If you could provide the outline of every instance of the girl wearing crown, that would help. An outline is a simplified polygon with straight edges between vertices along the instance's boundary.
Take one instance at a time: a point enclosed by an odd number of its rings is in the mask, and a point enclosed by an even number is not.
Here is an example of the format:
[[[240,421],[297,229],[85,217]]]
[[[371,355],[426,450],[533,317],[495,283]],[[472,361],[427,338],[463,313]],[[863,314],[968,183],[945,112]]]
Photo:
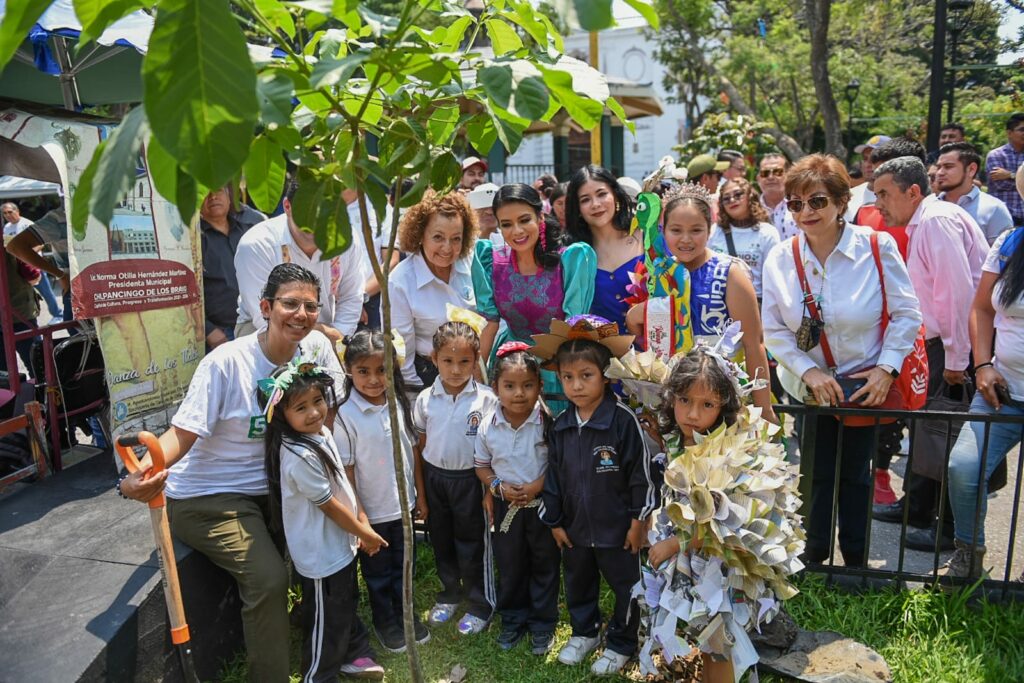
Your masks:
[[[689,349],[693,340],[718,338],[731,320],[740,322],[744,331],[742,346],[748,374],[756,378],[768,378],[767,356],[762,340],[762,329],[755,290],[748,272],[743,265],[726,255],[719,254],[707,247],[711,226],[711,197],[705,188],[691,183],[687,183],[663,197],[664,209],[662,214],[664,246],[674,259],[685,268],[684,286],[672,288],[669,296],[646,299],[635,304],[626,315],[626,328],[643,339],[647,348],[665,359]],[[767,420],[777,421],[771,406],[770,390],[766,386],[753,392],[753,400]],[[640,201],[652,204],[651,221],[656,221],[658,197],[644,192]],[[689,287],[689,307],[675,299]]]

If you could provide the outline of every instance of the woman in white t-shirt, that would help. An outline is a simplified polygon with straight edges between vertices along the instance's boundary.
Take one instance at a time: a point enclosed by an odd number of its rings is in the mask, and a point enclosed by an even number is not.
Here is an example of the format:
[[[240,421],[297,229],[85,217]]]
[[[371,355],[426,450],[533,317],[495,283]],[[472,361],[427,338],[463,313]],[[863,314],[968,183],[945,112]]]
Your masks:
[[[708,245],[712,250],[741,259],[749,269],[758,300],[762,299],[762,271],[764,262],[770,249],[781,241],[778,231],[770,222],[767,213],[755,193],[752,185],[743,178],[726,181],[719,193],[718,222],[714,227]]]
[[[973,303],[972,347],[975,361],[977,391],[970,407],[970,413],[1024,416],[1024,229],[1017,228],[1003,232],[990,249]],[[942,575],[976,578],[981,574],[985,551],[984,525],[987,507],[987,490],[981,491],[979,501],[980,469],[983,458],[981,449],[985,441],[985,422],[971,422],[961,431],[949,459],[949,497],[955,520],[955,549],[953,555],[940,571]],[[1021,442],[1024,426],[1018,423],[992,423],[989,427],[987,455],[983,482],[987,482],[1011,449]],[[976,507],[980,512],[976,530],[974,524]]]
[[[258,381],[294,358],[303,357],[341,376],[340,363],[327,337],[314,330],[320,309],[318,277],[300,266],[288,263],[276,266],[270,273],[260,301],[260,311],[268,327],[217,347],[201,361],[169,429],[160,438],[168,469],[148,478],[148,454],[141,472],[125,475],[117,486],[124,497],[147,502],[166,487],[171,533],[230,573],[238,583],[250,676],[260,681],[289,681],[289,623],[287,609],[288,576],[277,538],[271,533],[268,488],[264,467],[264,436],[267,424],[257,400]]]

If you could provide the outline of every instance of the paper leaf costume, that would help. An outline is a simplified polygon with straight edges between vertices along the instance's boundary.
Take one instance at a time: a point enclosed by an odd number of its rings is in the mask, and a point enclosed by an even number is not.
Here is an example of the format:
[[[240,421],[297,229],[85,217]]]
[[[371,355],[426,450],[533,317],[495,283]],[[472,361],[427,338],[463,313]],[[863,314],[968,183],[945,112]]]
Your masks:
[[[638,229],[642,229],[645,257],[636,269],[636,276],[646,278],[647,300],[647,347],[666,359],[679,352],[684,352],[693,347],[690,304],[690,279],[686,268],[676,261],[669,252],[659,225],[662,207],[661,199],[657,194],[645,192],[638,196],[637,211],[630,229],[631,234]],[[628,300],[632,303],[639,303],[637,291],[633,290],[633,296]]]
[[[322,376],[323,381],[327,384],[332,385],[334,381],[328,370],[311,362],[300,358],[291,360],[280,373],[275,376],[258,380],[258,388],[267,399],[265,409],[265,416],[268,423],[272,420],[275,408],[298,375],[313,375]]]

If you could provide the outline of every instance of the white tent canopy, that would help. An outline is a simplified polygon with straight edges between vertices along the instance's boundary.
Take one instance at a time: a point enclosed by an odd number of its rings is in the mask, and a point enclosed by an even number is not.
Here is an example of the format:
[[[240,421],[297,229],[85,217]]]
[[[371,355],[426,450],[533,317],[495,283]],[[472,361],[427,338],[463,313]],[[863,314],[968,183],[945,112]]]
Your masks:
[[[55,183],[12,176],[0,176],[0,200],[7,200],[61,193],[60,185]]]

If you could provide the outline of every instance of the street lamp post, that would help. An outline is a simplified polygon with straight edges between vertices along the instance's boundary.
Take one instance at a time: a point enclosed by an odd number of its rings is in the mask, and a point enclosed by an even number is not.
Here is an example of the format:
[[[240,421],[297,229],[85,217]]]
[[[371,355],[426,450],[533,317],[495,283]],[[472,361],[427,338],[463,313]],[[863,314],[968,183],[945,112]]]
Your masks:
[[[853,134],[853,118],[854,104],[859,94],[860,84],[858,79],[854,78],[846,85],[844,90],[845,98],[848,105],[848,127],[847,136],[848,140],[847,149],[847,162],[849,162],[853,152],[854,143]]]
[[[950,61],[950,85],[948,94],[947,113],[946,120],[950,122],[954,121],[954,108],[955,90],[957,83],[957,53],[960,36],[970,23],[973,16],[974,0],[949,0],[948,5],[951,20],[950,31],[951,46]]]

